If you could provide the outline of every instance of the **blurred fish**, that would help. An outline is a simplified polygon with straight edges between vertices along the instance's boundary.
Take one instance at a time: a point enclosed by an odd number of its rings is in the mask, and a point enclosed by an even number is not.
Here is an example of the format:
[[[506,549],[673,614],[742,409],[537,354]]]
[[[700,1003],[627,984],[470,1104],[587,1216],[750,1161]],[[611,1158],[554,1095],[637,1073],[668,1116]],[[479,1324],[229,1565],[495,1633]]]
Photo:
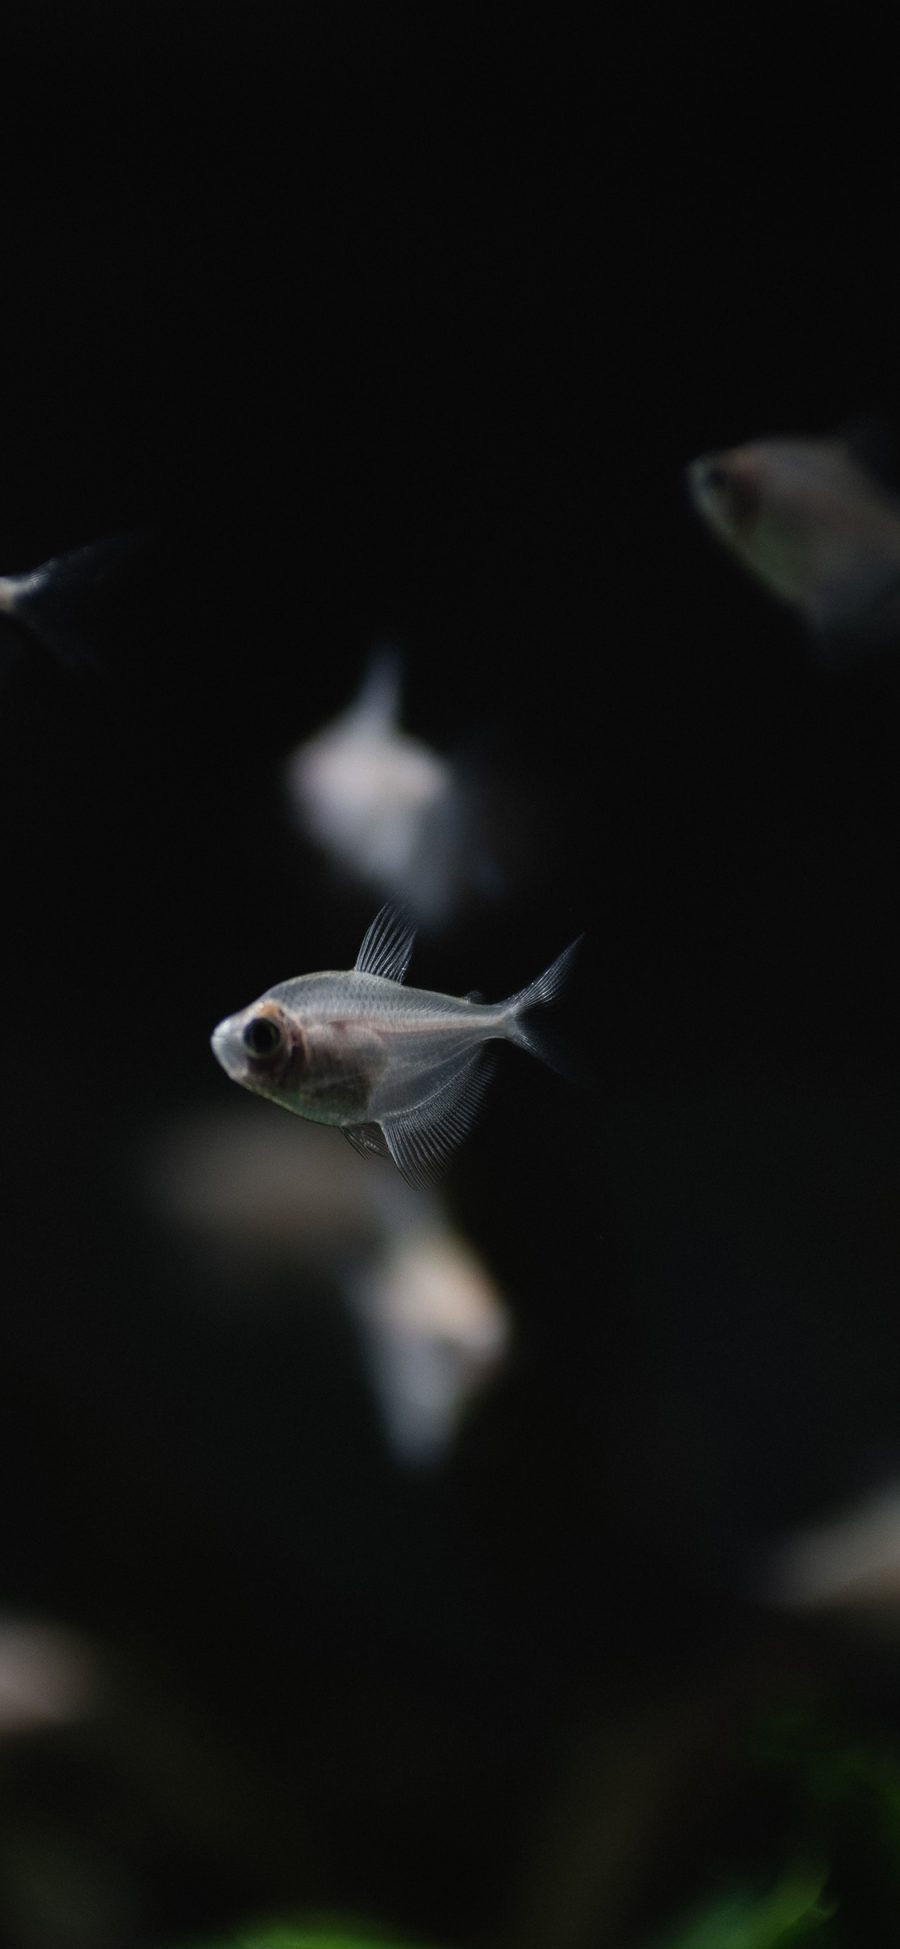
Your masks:
[[[505,1039],[547,1060],[538,1032],[527,1020],[533,1010],[550,1004],[560,992],[578,942],[566,949],[546,972],[519,993],[496,1005],[403,986],[416,932],[405,914],[389,905],[381,910],[366,933],[353,970],[302,976],[280,984],[216,1027],[211,1039],[216,1058],[234,1081],[313,1121],[338,1126],[361,1154],[389,1155],[410,1184],[433,1182],[474,1122],[489,1075],[488,1041]]]
[[[900,1614],[900,1482],[882,1487],[842,1515],[788,1538],[769,1559],[760,1584],[766,1600],[791,1608],[822,1608]]]
[[[510,1335],[509,1319],[495,1287],[476,1254],[444,1223],[439,1221],[404,1234],[396,1232],[385,1251],[349,1279],[348,1294],[358,1313],[368,1346],[370,1373],[381,1404],[391,1445],[402,1458],[414,1464],[433,1461],[446,1451],[465,1409],[495,1371],[507,1351]]]
[[[436,926],[446,923],[468,892],[492,892],[499,878],[487,852],[472,788],[456,767],[399,729],[401,682],[398,656],[381,650],[373,658],[359,694],[346,712],[290,755],[285,775],[289,803],[298,826],[347,872],[383,895],[401,900],[420,923]]]
[[[237,1102],[225,1113],[183,1119],[167,1128],[147,1152],[143,1185],[158,1213],[202,1245],[233,1290],[260,1295],[259,1268],[334,1281],[363,1338],[367,1370],[391,1447],[406,1464],[432,1463],[446,1453],[471,1402],[495,1374],[510,1344],[511,1325],[507,1307],[482,1260],[451,1226],[437,1194],[411,1190],[395,1173],[361,1173],[348,1151],[324,1149],[307,1125],[260,1116],[251,1105]]]
[[[142,533],[131,533],[88,544],[49,560],[29,572],[0,578],[0,613],[30,632],[64,663],[71,666],[92,665],[96,662],[90,631],[90,605],[104,590],[124,561],[147,539]]]
[[[185,1116],[167,1124],[148,1149],[141,1178],[153,1208],[168,1222],[199,1241],[242,1286],[249,1268],[324,1270],[346,1269],[382,1252],[393,1237],[434,1222],[440,1212],[436,1193],[412,1189],[394,1172],[361,1171],[349,1148],[321,1144],[320,1133],[299,1119],[274,1119],[257,1103],[232,1096],[214,1113]]]
[[[81,1639],[65,1628],[37,1620],[0,1614],[0,1738],[31,1732],[55,1724],[65,1724],[85,1718],[96,1705],[98,1675],[95,1657]]]
[[[822,642],[876,643],[900,628],[900,501],[873,477],[845,440],[838,438],[770,438],[697,459],[686,470],[692,503],[711,530],[774,595],[800,612]]]

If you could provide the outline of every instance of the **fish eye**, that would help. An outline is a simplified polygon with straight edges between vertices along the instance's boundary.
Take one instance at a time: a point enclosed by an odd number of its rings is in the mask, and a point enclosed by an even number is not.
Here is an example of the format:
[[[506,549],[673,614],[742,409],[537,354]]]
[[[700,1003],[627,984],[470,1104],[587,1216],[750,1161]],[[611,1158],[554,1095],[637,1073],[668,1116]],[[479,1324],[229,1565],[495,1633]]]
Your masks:
[[[704,483],[707,488],[715,492],[727,492],[731,484],[727,470],[720,464],[711,464],[706,470]]]
[[[717,496],[735,529],[750,528],[760,513],[760,491],[758,482],[743,469],[731,468],[721,463],[714,462],[707,468],[704,479],[705,488]]]
[[[269,1016],[258,1016],[251,1019],[245,1026],[242,1032],[242,1040],[245,1048],[250,1055],[258,1058],[271,1056],[282,1046],[283,1032],[278,1022]]]

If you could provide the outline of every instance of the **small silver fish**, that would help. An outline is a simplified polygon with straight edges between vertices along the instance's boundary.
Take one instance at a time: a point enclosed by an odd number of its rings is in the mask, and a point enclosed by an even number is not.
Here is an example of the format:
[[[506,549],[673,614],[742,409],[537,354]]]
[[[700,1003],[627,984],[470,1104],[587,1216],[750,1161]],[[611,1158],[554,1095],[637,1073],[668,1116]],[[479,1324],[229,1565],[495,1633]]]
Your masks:
[[[532,1010],[551,1003],[561,990],[578,942],[567,948],[545,973],[518,994],[496,1005],[403,986],[416,931],[405,912],[390,904],[379,912],[365,936],[353,970],[305,975],[273,987],[251,1005],[221,1022],[211,1037],[214,1054],[232,1080],[312,1121],[338,1126],[358,1152],[390,1156],[408,1182],[418,1185],[434,1181],[474,1122],[489,1075],[488,1041],[509,1040],[546,1060],[539,1036],[526,1020]]]
[[[842,439],[770,438],[701,457],[688,466],[686,479],[693,504],[712,531],[775,596],[800,611],[819,638],[878,639],[900,628],[900,502],[870,474]]]
[[[342,869],[385,897],[400,901],[418,921],[433,927],[445,924],[473,891],[492,891],[498,878],[485,844],[484,821],[472,784],[455,765],[400,728],[401,676],[399,657],[388,649],[374,653],[363,686],[353,703],[333,722],[294,750],[285,767],[285,785],[294,823]]]

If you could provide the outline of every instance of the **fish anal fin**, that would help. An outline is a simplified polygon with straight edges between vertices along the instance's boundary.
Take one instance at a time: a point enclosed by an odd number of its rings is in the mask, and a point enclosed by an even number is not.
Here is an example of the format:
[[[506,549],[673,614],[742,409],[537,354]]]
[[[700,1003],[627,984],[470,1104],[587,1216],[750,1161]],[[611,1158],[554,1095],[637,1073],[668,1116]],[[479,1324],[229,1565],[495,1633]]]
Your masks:
[[[345,1138],[360,1155],[368,1157],[375,1156],[387,1157],[391,1155],[380,1126],[373,1122],[341,1126]]]
[[[461,1057],[434,1093],[412,1109],[385,1119],[383,1131],[391,1156],[404,1178],[417,1188],[430,1185],[442,1176],[454,1151],[467,1135],[477,1118],[494,1063],[493,1052],[482,1047]]]
[[[390,902],[382,907],[366,932],[355,963],[356,970],[402,983],[409,964],[415,937],[415,925],[409,913],[400,903]]]

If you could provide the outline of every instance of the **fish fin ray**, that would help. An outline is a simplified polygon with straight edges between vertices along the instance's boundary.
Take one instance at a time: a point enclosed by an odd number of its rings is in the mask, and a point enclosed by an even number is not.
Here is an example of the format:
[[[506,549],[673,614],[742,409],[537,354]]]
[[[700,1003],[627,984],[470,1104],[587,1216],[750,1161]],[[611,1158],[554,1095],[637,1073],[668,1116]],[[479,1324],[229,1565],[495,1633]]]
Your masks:
[[[406,1180],[416,1187],[429,1186],[443,1174],[454,1151],[469,1133],[479,1113],[483,1096],[494,1068],[494,1052],[480,1048],[462,1057],[450,1076],[433,1095],[410,1111],[392,1116],[384,1122],[383,1131],[392,1158]]]
[[[511,999],[511,1005],[520,1013],[524,1013],[536,1007],[548,1005],[557,999],[567,981],[575,955],[585,936],[579,935],[540,976]]]
[[[343,1134],[352,1147],[361,1155],[367,1157],[376,1156],[387,1157],[391,1155],[380,1126],[373,1122],[341,1126]]]
[[[356,970],[403,983],[411,956],[416,933],[415,925],[407,909],[399,902],[388,902],[378,913],[365,934],[355,964]]]
[[[569,1062],[553,1046],[540,1026],[529,1019],[533,1011],[548,1007],[556,1001],[567,983],[575,955],[583,940],[582,934],[534,981],[510,999],[506,1005],[510,1016],[509,1037],[523,1048],[563,1074],[571,1073]]]

